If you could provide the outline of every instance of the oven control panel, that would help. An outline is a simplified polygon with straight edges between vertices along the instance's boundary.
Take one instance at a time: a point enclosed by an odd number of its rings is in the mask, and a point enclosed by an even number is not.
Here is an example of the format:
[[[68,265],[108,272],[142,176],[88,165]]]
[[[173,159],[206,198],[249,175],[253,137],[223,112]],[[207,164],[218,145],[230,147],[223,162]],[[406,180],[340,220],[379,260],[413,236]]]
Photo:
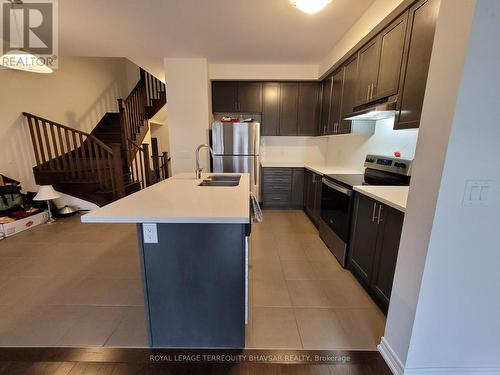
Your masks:
[[[411,169],[412,161],[407,159],[403,159],[398,157],[385,156],[379,155],[367,155],[365,161],[364,166],[368,168],[376,169],[394,173],[409,176],[411,175]]]

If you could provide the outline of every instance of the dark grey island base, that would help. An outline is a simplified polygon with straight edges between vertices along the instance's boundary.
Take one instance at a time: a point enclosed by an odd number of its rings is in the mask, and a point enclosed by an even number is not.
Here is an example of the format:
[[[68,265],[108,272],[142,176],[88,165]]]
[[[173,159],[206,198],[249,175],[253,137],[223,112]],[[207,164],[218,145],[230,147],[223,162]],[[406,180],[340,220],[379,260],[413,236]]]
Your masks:
[[[157,225],[158,243],[144,243],[142,224],[137,224],[138,234],[149,341],[150,347],[161,348],[244,348],[248,281],[247,277],[249,224],[207,224],[163,223]]]

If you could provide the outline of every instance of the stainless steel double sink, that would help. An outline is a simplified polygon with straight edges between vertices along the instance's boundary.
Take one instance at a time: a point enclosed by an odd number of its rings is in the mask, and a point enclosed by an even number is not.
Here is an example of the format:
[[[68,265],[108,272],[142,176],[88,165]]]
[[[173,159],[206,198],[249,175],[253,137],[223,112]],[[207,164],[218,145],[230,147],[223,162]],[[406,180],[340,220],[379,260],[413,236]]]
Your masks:
[[[241,175],[229,175],[213,174],[204,178],[197,186],[227,187],[231,187],[238,186],[240,181]]]

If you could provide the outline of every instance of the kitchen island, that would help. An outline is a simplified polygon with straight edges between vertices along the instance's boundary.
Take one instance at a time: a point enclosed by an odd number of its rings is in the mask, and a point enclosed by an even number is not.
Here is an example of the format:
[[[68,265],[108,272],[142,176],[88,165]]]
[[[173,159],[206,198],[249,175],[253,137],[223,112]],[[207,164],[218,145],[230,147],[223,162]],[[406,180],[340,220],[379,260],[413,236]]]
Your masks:
[[[194,173],[184,173],[165,180],[82,216],[82,223],[137,223],[138,240],[150,347],[189,348],[243,348],[245,344],[245,325],[248,301],[248,237],[250,233],[249,174],[242,174],[238,186],[198,186],[200,181],[195,178]]]

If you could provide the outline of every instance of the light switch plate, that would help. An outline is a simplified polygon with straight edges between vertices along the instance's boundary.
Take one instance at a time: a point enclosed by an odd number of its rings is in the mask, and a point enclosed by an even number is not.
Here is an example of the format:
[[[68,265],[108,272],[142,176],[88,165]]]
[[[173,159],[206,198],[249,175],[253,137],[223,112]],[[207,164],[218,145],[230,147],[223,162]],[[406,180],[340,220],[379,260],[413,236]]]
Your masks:
[[[157,224],[153,223],[145,223],[142,225],[143,229],[143,235],[144,243],[158,243],[157,226]]]
[[[470,180],[466,181],[465,192],[464,191],[463,204],[465,206],[485,206],[489,204],[490,196],[490,192],[492,184],[492,181],[486,180]]]

